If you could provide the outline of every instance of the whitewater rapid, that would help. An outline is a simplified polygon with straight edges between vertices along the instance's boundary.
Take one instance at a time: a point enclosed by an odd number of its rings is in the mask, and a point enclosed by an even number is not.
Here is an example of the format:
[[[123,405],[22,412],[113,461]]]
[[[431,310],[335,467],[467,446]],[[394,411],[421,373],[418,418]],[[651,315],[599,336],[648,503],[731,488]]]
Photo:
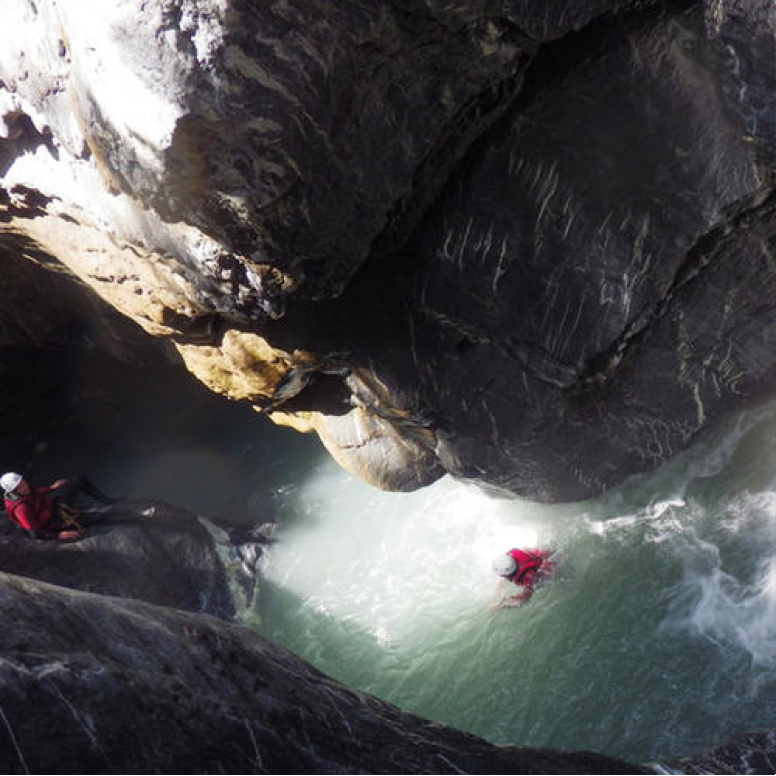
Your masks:
[[[776,409],[773,404],[742,414],[655,473],[635,477],[595,501],[551,506],[489,496],[475,487],[446,478],[412,495],[377,492],[324,460],[282,495],[279,539],[265,558],[262,587],[246,622],[340,680],[415,712],[503,743],[592,749],[633,760],[677,756],[743,731],[776,724],[776,465],[774,449]],[[550,547],[558,551],[558,574],[522,609],[487,613],[498,583],[490,568],[493,556],[516,546]]]

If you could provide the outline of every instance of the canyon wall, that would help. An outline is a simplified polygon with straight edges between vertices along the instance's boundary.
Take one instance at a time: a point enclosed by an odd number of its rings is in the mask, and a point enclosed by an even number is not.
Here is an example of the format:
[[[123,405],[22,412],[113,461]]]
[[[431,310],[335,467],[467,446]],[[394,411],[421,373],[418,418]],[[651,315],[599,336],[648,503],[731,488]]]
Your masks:
[[[500,0],[254,4],[245,0],[158,0],[112,4],[10,1],[0,36],[0,237],[8,283],[22,256],[78,279],[152,335],[172,342],[188,369],[212,389],[304,431],[316,431],[339,463],[384,489],[413,490],[446,473],[540,500],[584,499],[671,456],[726,413],[774,390],[776,284],[774,14],[766,1],[649,2]]]

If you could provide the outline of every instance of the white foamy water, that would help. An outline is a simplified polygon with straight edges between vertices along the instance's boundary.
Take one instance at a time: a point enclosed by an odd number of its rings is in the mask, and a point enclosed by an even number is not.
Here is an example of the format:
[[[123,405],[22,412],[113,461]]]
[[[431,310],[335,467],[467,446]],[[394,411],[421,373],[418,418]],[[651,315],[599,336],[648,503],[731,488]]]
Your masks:
[[[773,406],[745,413],[716,435],[651,475],[636,477],[594,502],[551,506],[495,498],[447,478],[415,494],[387,494],[370,488],[327,462],[315,469],[284,502],[281,536],[266,558],[266,580],[247,622],[337,678],[417,713],[503,743],[592,749],[635,760],[677,756],[740,732],[776,724],[776,464],[773,448],[776,413]],[[516,546],[545,546],[558,550],[558,574],[524,608],[487,614],[498,584],[489,566],[495,555]]]
[[[761,668],[772,670],[776,676],[776,491],[766,491],[755,494],[743,494],[718,505],[719,517],[715,525],[709,526],[704,513],[696,512],[698,527],[690,520],[679,545],[682,562],[682,579],[674,586],[670,612],[664,624],[668,630],[682,630],[715,643],[722,649],[738,648],[749,654],[754,670]]]
[[[550,510],[528,503],[488,498],[477,488],[446,478],[415,494],[386,494],[342,473],[332,462],[326,462],[296,494],[300,515],[287,527],[264,569],[266,579],[298,597],[302,604],[328,616],[345,618],[355,623],[384,643],[401,640],[427,617],[469,612],[487,605],[492,598],[496,582],[490,568],[493,557],[514,546],[536,546],[551,541],[551,531],[541,513]]]

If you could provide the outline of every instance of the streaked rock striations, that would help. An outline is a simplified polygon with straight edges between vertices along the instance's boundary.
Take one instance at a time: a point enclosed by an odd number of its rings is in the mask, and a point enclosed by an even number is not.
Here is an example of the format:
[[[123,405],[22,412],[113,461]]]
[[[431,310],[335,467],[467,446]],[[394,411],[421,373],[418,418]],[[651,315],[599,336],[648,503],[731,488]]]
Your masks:
[[[65,589],[8,574],[0,574],[0,614],[15,626],[4,634],[0,679],[3,695],[0,719],[0,769],[5,773],[326,773],[646,773],[651,772],[601,755],[491,745],[481,739],[406,713],[364,693],[348,690],[285,650],[248,631],[213,617]],[[42,734],[41,719],[50,720]]]
[[[776,770],[776,730],[763,730],[750,733],[737,735],[724,744],[709,748],[691,757],[668,763],[662,762],[653,766],[656,773],[669,774],[697,774],[724,773],[747,774],[770,773]]]
[[[766,0],[677,2],[479,0],[253,4],[243,0],[160,0],[106,3],[9,0],[0,34],[0,242],[8,251],[20,240],[61,263],[151,334],[172,340],[189,368],[213,390],[250,403],[301,430],[316,430],[340,463],[383,488],[413,489],[447,473],[543,500],[586,498],[673,455],[724,413],[772,390],[775,368],[776,127],[773,14]]]
[[[282,648],[249,631],[210,616],[55,586],[4,572],[0,576],[0,614],[15,626],[4,633],[0,680],[4,698],[0,712],[0,767],[3,773],[408,773],[632,773],[769,773],[776,756],[774,731],[764,731],[738,736],[726,744],[679,761],[638,766],[593,753],[493,745],[481,739],[404,712],[365,693],[349,690]]]

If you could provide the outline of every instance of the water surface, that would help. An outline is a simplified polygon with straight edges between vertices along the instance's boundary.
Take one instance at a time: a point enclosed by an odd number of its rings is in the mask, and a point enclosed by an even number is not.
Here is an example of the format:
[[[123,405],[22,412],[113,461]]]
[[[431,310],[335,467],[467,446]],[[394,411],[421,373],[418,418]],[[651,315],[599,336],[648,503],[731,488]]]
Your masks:
[[[246,622],[334,677],[413,712],[502,743],[594,750],[634,761],[680,756],[739,732],[776,725],[776,407],[772,405],[744,413],[654,474],[635,477],[599,499],[583,503],[548,506],[521,500],[495,499],[449,477],[415,494],[388,494],[369,487],[324,459],[299,474],[298,483],[281,494],[281,536],[265,560],[266,579]],[[498,582],[490,570],[491,557],[514,546],[546,546],[558,550],[558,573],[525,607],[488,614]]]

